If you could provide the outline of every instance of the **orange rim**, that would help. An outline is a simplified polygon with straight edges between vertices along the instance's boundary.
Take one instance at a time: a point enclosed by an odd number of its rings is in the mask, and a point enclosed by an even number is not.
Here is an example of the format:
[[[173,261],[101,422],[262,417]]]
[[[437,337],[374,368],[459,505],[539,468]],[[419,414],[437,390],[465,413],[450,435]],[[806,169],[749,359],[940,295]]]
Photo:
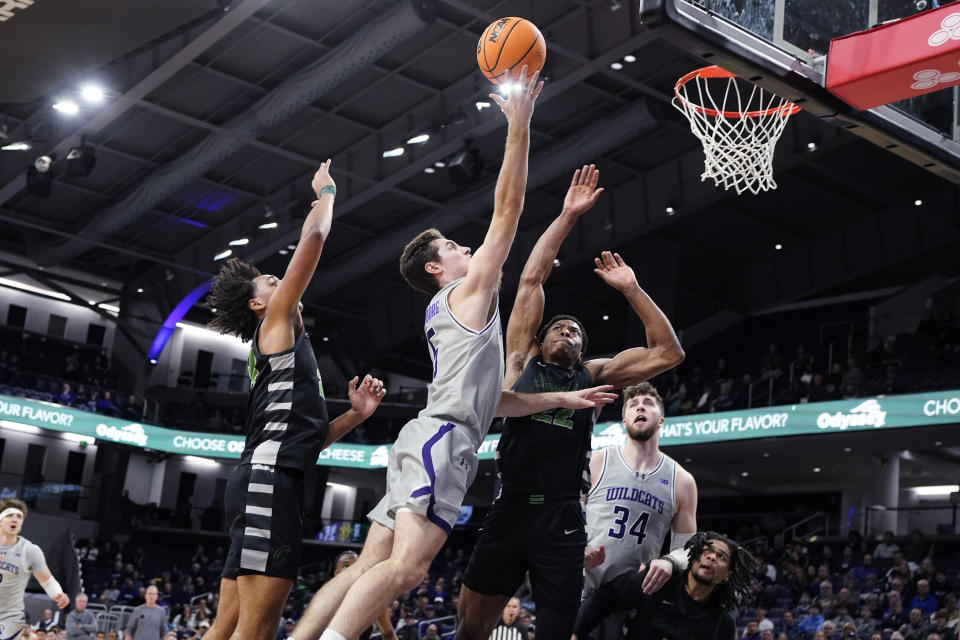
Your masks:
[[[713,117],[721,116],[730,119],[737,119],[746,117],[755,118],[773,115],[778,115],[786,117],[798,112],[802,109],[793,103],[788,101],[781,106],[760,110],[746,112],[726,111],[719,111],[691,103],[680,91],[684,85],[695,78],[704,78],[708,79],[719,78],[729,78],[736,77],[736,75],[718,66],[714,65],[694,70],[681,77],[675,85],[675,97],[684,104],[688,105],[699,113]]]

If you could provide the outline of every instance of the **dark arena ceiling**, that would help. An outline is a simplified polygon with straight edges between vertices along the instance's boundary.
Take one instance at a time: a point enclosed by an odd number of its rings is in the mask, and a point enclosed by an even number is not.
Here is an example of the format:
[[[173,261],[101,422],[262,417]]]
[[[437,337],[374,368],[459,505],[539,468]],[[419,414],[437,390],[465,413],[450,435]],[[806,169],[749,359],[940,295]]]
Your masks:
[[[777,191],[741,197],[701,182],[703,151],[682,116],[670,104],[674,82],[703,62],[656,39],[639,22],[637,0],[269,0],[138,2],[136,17],[108,10],[115,2],[91,0],[85,16],[71,16],[65,4],[39,0],[0,24],[0,46],[11,82],[0,96],[4,143],[25,142],[30,150],[0,152],[0,250],[29,258],[36,267],[1,265],[41,277],[60,268],[123,284],[116,297],[130,301],[139,287],[149,291],[156,322],[218,268],[214,256],[228,248],[267,272],[282,274],[312,197],[308,181],[320,162],[330,156],[338,189],[333,231],[304,302],[311,325],[329,336],[333,358],[347,371],[377,367],[419,375],[427,368],[421,326],[423,299],[403,284],[396,261],[406,240],[430,225],[474,248],[487,228],[506,125],[497,107],[478,108],[492,88],[475,66],[476,39],[491,21],[509,14],[535,21],[547,40],[546,84],[534,115],[527,196],[517,241],[504,272],[502,306],[509,311],[523,259],[559,209],[574,168],[593,162],[607,191],[568,238],[548,287],[548,314],[562,310],[583,317],[596,353],[619,349],[630,334],[643,335],[620,298],[594,276],[592,258],[605,248],[620,252],[680,330],[725,309],[744,314],[810,298],[905,283],[933,273],[951,273],[960,237],[956,186],[803,112],[793,117],[776,151]],[[90,176],[71,176],[58,160],[49,197],[33,195],[26,188],[26,170],[41,153],[63,157],[84,138],[98,160]],[[465,148],[475,175],[460,185],[446,166]],[[84,82],[95,82],[107,90],[103,102],[88,105],[77,93]],[[81,111],[71,116],[50,107],[65,98],[75,99]],[[384,158],[383,151],[403,146],[404,155]],[[405,142],[423,132],[431,137],[419,145]],[[53,23],[61,37],[39,37]],[[191,318],[204,322],[210,315],[194,309]]]

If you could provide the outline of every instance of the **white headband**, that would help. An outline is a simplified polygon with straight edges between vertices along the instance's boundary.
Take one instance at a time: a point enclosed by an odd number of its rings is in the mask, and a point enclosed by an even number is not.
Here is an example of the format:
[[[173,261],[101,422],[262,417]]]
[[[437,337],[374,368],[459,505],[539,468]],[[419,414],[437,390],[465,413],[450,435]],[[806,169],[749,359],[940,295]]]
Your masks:
[[[23,511],[18,508],[13,507],[9,507],[3,510],[0,514],[0,520],[9,515],[14,514],[19,514],[23,519],[24,515]]]

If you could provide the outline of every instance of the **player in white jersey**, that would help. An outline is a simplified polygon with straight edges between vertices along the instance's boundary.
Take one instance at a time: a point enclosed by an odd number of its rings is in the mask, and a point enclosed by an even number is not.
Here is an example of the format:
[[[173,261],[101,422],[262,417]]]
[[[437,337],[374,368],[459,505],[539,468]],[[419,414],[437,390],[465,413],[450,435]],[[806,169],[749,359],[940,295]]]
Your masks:
[[[628,437],[622,447],[609,447],[593,454],[590,460],[591,490],[586,496],[587,546],[585,553],[585,573],[584,596],[626,571],[650,567],[643,585],[645,593],[650,594],[661,588],[675,571],[686,570],[688,558],[684,545],[696,532],[697,487],[692,475],[659,449],[658,432],[664,421],[663,401],[652,384],[644,382],[623,390],[623,425]],[[603,638],[619,637],[620,623],[615,620],[600,633]],[[658,559],[668,529],[671,531],[671,553]]]
[[[16,499],[1,499],[0,504],[0,640],[13,640],[19,637],[25,624],[24,609],[24,596],[31,574],[35,577],[47,594],[55,601],[59,608],[64,609],[69,603],[69,599],[46,565],[42,550],[36,545],[19,535],[27,512],[26,504]]]
[[[496,189],[493,215],[486,237],[475,254],[431,229],[420,234],[408,244],[400,258],[400,271],[411,286],[432,296],[425,317],[425,332],[433,365],[433,381],[429,386],[426,406],[417,417],[405,425],[391,451],[388,464],[386,496],[369,515],[373,523],[358,561],[326,584],[315,597],[292,635],[297,640],[314,640],[322,629],[322,640],[355,639],[397,595],[418,585],[452,528],[465,493],[476,472],[478,449],[495,415],[527,415],[556,406],[596,406],[590,398],[598,389],[550,394],[507,394],[501,402],[501,386],[504,372],[502,339],[498,310],[500,272],[513,242],[523,205],[527,174],[530,122],[536,99],[542,87],[535,72],[528,81],[525,66],[520,75],[517,91],[504,98],[495,94],[490,97],[500,106],[509,123],[506,146]],[[616,396],[600,393],[602,403]]]

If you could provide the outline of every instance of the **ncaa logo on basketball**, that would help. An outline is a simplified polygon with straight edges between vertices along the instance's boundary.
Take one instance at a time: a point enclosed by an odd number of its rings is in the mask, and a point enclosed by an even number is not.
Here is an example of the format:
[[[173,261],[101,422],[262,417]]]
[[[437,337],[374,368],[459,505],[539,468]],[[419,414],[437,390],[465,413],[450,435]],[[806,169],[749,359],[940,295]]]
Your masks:
[[[876,399],[870,399],[851,409],[846,413],[837,412],[832,414],[828,412],[821,413],[817,419],[817,424],[820,429],[834,428],[844,430],[850,427],[859,427],[870,426],[877,428],[884,426],[887,413]]]
[[[503,18],[497,22],[491,31],[488,40],[489,42],[496,43],[499,36],[504,26],[509,22],[509,18]]]

